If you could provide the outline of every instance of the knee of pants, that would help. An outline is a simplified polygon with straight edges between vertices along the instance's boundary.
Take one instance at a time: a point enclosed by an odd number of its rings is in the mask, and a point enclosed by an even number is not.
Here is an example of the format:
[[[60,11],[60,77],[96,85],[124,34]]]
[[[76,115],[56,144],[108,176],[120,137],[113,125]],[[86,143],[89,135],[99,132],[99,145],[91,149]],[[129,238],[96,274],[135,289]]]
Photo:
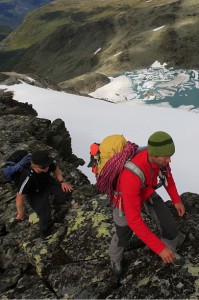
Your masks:
[[[118,238],[118,246],[120,247],[124,247],[126,246],[128,241],[131,237],[132,235],[132,231],[127,224],[127,226],[119,226],[116,224],[115,223],[116,230],[116,234]]]
[[[173,228],[169,231],[165,231],[162,233],[162,237],[169,240],[172,240],[176,238],[178,234],[178,231],[176,227]]]
[[[72,192],[66,192],[62,191],[61,187],[56,187],[56,190],[55,188],[53,192],[55,199],[55,203],[60,204],[62,204],[66,201],[70,201],[72,194]]]

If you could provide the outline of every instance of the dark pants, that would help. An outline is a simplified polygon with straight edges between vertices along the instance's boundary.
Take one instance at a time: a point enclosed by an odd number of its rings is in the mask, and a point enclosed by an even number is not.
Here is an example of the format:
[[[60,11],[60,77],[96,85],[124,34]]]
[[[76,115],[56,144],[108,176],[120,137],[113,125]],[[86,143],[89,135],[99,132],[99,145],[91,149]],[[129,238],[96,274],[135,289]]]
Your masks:
[[[39,224],[40,234],[43,239],[52,233],[52,225],[51,212],[49,200],[49,195],[53,195],[57,204],[62,204],[66,202],[68,200],[70,200],[71,194],[71,193],[64,192],[62,191],[60,183],[56,182],[55,182],[49,186],[43,191],[33,195],[28,195],[27,198],[28,202],[31,207],[37,214],[39,218]]]
[[[169,209],[161,198],[158,194],[155,193],[145,202],[144,207],[148,215],[150,215],[156,222],[159,229],[162,240],[172,240],[176,239],[177,235],[177,226],[175,220],[172,215]],[[133,233],[126,221],[125,215],[119,217],[119,212],[118,208],[113,208],[113,217],[115,225],[116,231],[111,241],[109,248],[109,254],[113,262],[117,262],[121,261],[122,257],[123,257],[124,249],[127,244]]]

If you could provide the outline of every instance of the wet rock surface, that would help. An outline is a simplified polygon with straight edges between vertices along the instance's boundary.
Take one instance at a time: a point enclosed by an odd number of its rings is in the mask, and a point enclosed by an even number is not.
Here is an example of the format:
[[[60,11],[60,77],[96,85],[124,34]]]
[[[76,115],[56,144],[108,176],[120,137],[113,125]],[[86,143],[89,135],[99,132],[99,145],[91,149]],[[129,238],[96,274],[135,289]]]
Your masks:
[[[125,251],[124,262],[125,271],[120,281],[111,274],[108,253],[108,245],[114,231],[110,206],[105,196],[97,194],[95,189],[89,182],[86,176],[77,169],[79,158],[75,158],[71,148],[71,138],[62,120],[56,120],[52,123],[48,120],[35,117],[35,112],[28,106],[22,107],[26,114],[8,114],[11,104],[8,104],[5,114],[0,116],[0,163],[2,164],[6,157],[16,149],[25,149],[31,152],[36,149],[47,149],[55,159],[63,172],[65,179],[74,185],[74,190],[71,202],[63,205],[61,217],[57,212],[56,207],[51,202],[52,217],[55,221],[53,234],[46,240],[41,242],[39,239],[38,218],[28,205],[25,205],[26,219],[22,222],[16,222],[15,194],[16,190],[12,184],[7,182],[3,176],[1,167],[0,183],[0,299],[127,299],[199,299],[199,216],[199,195],[190,193],[183,193],[182,198],[186,208],[186,214],[182,219],[178,216],[170,201],[166,203],[176,218],[179,229],[179,254],[183,256],[186,262],[183,267],[176,267],[172,265],[164,265],[158,256],[146,247]],[[152,221],[142,214],[146,221],[153,231],[157,230]],[[62,142],[56,142],[60,133]],[[137,243],[137,237],[133,236],[133,241]],[[17,102],[13,102],[13,107],[17,106]],[[63,156],[66,150],[67,155]]]

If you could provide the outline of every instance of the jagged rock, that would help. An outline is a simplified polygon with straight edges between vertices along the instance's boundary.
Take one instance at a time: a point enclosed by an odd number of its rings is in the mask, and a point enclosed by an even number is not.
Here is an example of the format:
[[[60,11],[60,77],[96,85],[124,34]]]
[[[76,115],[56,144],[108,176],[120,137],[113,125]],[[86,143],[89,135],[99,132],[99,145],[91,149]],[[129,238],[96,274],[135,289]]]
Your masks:
[[[106,197],[104,199],[102,198],[98,199],[94,198],[86,202],[80,206],[76,207],[70,211],[66,218],[68,225],[68,231],[66,236],[62,244],[63,248],[67,254],[77,261],[82,261],[94,259],[101,257],[107,256],[107,247],[111,232],[112,228],[112,224],[111,211],[108,203]]]
[[[55,125],[61,121],[56,119],[52,124],[50,120],[26,116],[18,115],[7,115],[1,117],[0,122],[1,138],[0,143],[2,156],[1,157],[1,162],[3,162],[14,150],[23,149],[29,150],[31,152],[35,150],[39,147],[42,148],[46,148],[46,144],[50,146],[53,145],[60,155],[65,154],[61,157],[76,166],[84,164],[83,160],[78,158],[72,153],[71,142],[71,137],[66,129],[63,120],[59,126]],[[57,155],[52,153],[54,157]],[[77,170],[74,168],[75,172]],[[55,140],[52,138],[55,137]]]
[[[63,224],[57,229],[55,229],[55,233],[51,235],[48,239],[44,240],[40,240],[40,238],[32,240],[28,238],[22,242],[22,248],[23,248],[28,261],[34,266],[38,275],[45,280],[49,277],[51,270],[56,266],[61,264],[65,264],[71,261],[71,258],[66,255],[66,254],[60,246],[61,243],[67,232],[67,227]]]
[[[63,157],[67,162],[72,161],[77,168],[79,165],[84,165],[84,160],[76,157],[72,152],[71,143],[71,138],[69,133],[65,127],[65,122],[60,119],[55,119],[57,120],[53,121],[47,133],[46,140],[47,138],[47,144],[49,145],[58,151],[61,157]]]
[[[29,274],[24,274],[18,281],[15,286],[8,290],[4,293],[0,295],[1,299],[56,299],[56,294],[43,282],[41,278],[40,278],[35,274],[31,274],[29,269]]]
[[[75,167],[71,145],[71,138],[62,120],[58,119],[52,123],[48,120],[35,117],[28,106],[20,107],[21,115],[7,114],[0,117],[0,129],[1,133],[0,146],[0,164],[16,149],[25,149],[31,152],[38,148],[47,149],[55,159],[63,172],[65,179],[73,184],[74,190],[71,203],[65,203],[60,216],[51,198],[52,219],[61,221],[55,224],[54,233],[46,240],[42,242],[39,239],[38,219],[26,202],[25,209],[26,219],[22,222],[16,222],[15,218],[16,214],[15,201],[16,188],[5,180],[1,167],[0,179],[0,299],[9,299],[120,299],[198,299],[199,281],[199,224],[198,220],[199,210],[199,195],[185,192],[181,197],[185,205],[186,213],[183,218],[179,217],[170,200],[166,203],[174,215],[177,221],[180,235],[178,253],[184,257],[186,262],[182,268],[171,265],[164,265],[159,257],[146,247],[135,249],[127,249],[124,256],[124,262],[125,272],[119,282],[111,273],[108,252],[108,246],[115,229],[112,222],[111,210],[107,198],[97,193],[95,187],[89,183],[88,178]],[[150,228],[158,234],[153,222],[143,213],[143,217]],[[135,235],[131,238],[136,245],[137,239]],[[10,98],[7,107],[12,107],[12,102]],[[63,154],[64,150],[69,154],[66,158]],[[22,114],[27,108],[27,115]]]
[[[0,116],[11,114],[18,115],[22,115],[37,116],[37,112],[33,109],[31,104],[26,103],[22,103],[18,102],[15,100],[13,100],[13,93],[11,92],[6,92],[4,93],[1,89],[0,92]]]
[[[87,261],[78,261],[78,262],[57,267],[57,268],[52,270],[51,274],[48,280],[49,284],[52,285],[59,299],[104,299],[110,292],[112,290],[117,287],[117,283],[113,277],[111,276],[108,263],[102,259]]]

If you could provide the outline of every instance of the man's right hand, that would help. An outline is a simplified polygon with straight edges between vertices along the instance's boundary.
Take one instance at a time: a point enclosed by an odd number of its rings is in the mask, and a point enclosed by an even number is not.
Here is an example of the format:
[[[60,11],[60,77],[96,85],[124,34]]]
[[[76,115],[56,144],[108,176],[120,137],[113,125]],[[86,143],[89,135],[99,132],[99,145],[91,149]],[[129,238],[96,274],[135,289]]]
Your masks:
[[[24,220],[25,219],[24,214],[17,214],[16,218],[17,222],[18,220],[19,222]]]
[[[166,247],[159,253],[159,255],[165,264],[168,263],[173,263],[174,259],[175,259],[175,255],[174,253],[170,248]]]

